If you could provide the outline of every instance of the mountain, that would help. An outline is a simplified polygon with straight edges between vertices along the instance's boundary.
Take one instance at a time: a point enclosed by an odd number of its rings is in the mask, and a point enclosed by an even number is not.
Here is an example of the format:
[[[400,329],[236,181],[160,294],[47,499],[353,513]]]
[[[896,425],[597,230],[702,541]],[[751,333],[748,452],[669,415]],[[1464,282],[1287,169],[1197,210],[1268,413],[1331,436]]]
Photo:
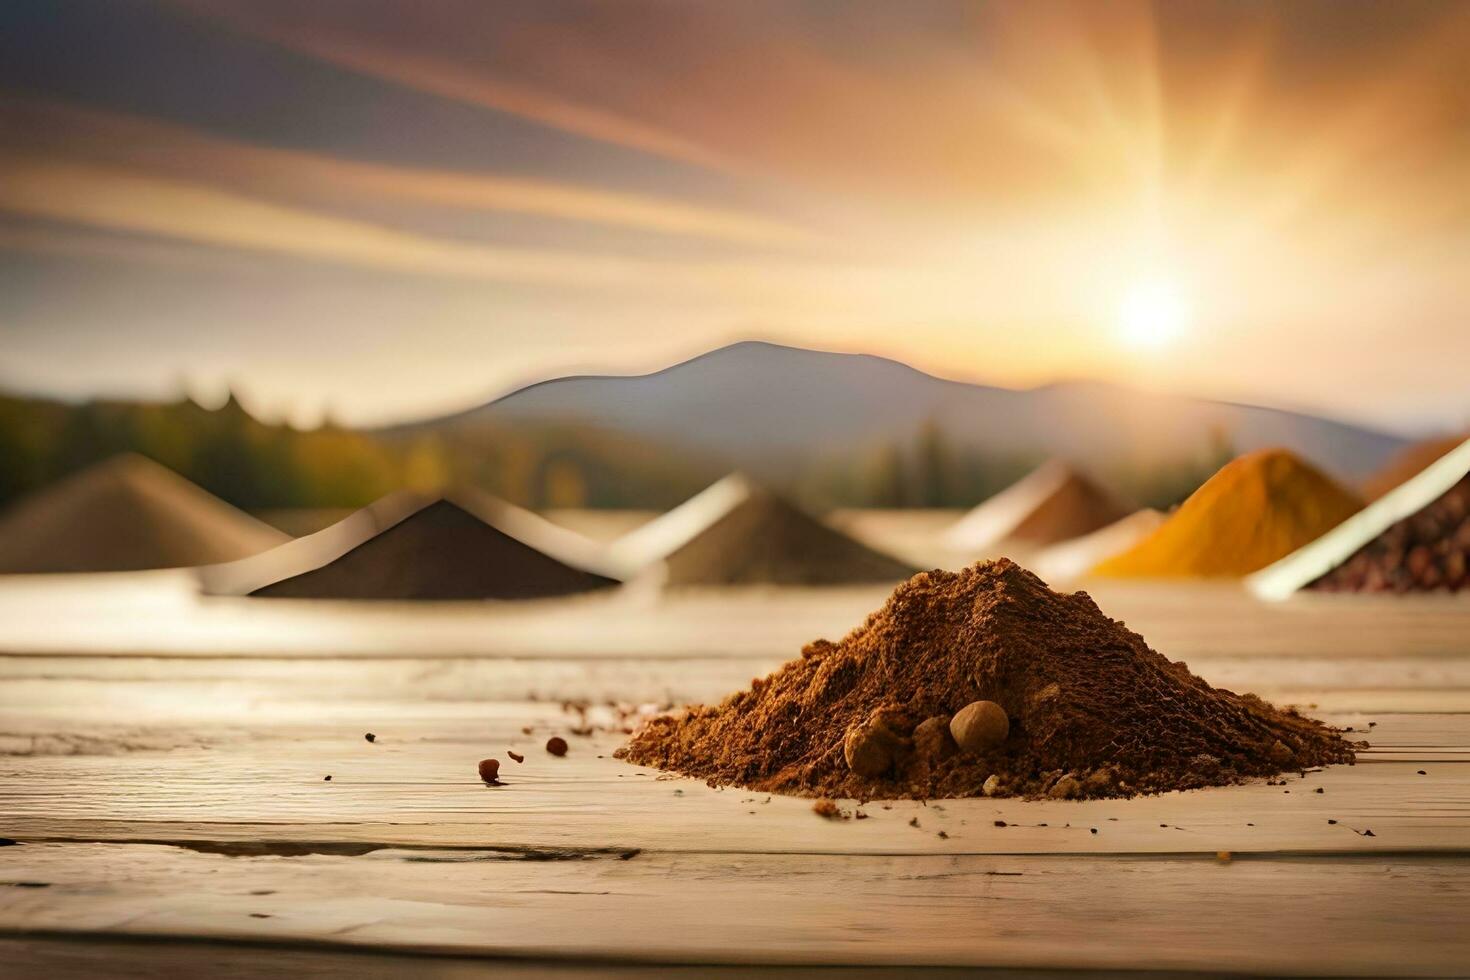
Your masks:
[[[660,444],[776,480],[787,480],[807,462],[895,443],[910,444],[927,425],[938,424],[949,448],[999,457],[1061,457],[1103,473],[1124,466],[1143,466],[1196,457],[1222,435],[1239,452],[1274,446],[1289,448],[1345,479],[1356,480],[1374,471],[1404,444],[1399,437],[1329,419],[1272,408],[1142,392],[1100,382],[1068,382],[1021,390],[945,380],[879,356],[815,351],[762,342],[740,342],[642,376],[572,376],[531,385],[466,412],[394,429],[400,432],[431,430],[450,436],[488,425],[585,424]]]

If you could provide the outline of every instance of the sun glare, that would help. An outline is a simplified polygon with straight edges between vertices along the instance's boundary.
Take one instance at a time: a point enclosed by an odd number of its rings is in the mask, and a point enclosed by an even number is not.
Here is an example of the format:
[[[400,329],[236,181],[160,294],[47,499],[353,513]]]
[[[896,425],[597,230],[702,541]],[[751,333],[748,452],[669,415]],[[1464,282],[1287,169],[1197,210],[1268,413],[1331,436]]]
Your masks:
[[[1173,284],[1165,281],[1151,280],[1134,284],[1124,296],[1119,311],[1119,338],[1124,345],[1134,350],[1151,351],[1162,349],[1175,341],[1186,330],[1189,313],[1188,306],[1180,290]]]

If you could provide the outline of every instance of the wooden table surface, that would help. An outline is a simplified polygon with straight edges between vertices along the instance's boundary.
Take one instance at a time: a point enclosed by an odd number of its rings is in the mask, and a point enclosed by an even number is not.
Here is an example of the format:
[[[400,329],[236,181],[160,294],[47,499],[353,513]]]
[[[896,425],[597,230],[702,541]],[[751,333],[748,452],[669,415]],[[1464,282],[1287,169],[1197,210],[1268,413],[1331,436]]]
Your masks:
[[[842,806],[866,819],[822,820],[807,801],[712,787],[616,762],[617,714],[608,707],[717,698],[791,657],[807,639],[839,635],[882,601],[886,590],[736,590],[668,596],[629,593],[552,603],[372,606],[194,598],[185,575],[161,574],[0,580],[0,834],[19,843],[0,848],[0,954],[9,975],[245,975],[262,970],[357,975],[617,972],[663,966],[702,976],[715,965],[949,967],[1378,975],[1464,975],[1470,958],[1470,600],[1321,597],[1264,607],[1230,587],[1106,585],[1093,589],[1100,605],[1214,683],[1304,707],[1372,742],[1356,764],[1267,783],[1131,800],[1069,802],[978,800]],[[501,758],[504,786],[481,785],[474,764],[486,755]],[[570,734],[583,720],[564,700],[590,701],[588,737]],[[572,742],[565,759],[544,752],[551,733]]]

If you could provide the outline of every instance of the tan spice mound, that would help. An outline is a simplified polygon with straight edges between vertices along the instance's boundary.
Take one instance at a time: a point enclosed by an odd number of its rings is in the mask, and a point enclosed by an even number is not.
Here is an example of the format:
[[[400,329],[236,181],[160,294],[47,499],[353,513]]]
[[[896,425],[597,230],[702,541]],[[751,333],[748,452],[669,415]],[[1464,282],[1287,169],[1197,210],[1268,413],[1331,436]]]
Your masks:
[[[1362,508],[1360,499],[1287,450],[1268,449],[1244,455],[1227,464],[1195,492],[1159,528],[1130,549],[1099,564],[1093,571],[1096,575],[1126,577],[1240,577],[1263,568],[1322,536]]]
[[[288,542],[287,536],[244,513],[160,464],[137,454],[123,454],[83,469],[17,503],[0,520],[0,573],[67,573],[128,571],[195,566],[237,560]]]
[[[1333,729],[1254,697],[1214,688],[1149,648],[1141,637],[1103,615],[1086,593],[1060,594],[1007,558],[952,572],[922,572],[898,588],[884,606],[838,644],[818,639],[776,672],[714,706],[696,706],[650,721],[616,754],[619,758],[724,784],[797,795],[867,799],[965,797],[981,795],[1111,797],[1229,784],[1319,765],[1353,762],[1354,748]],[[1010,717],[1010,733],[999,746],[976,754],[960,753],[948,734],[948,720],[964,705],[979,700],[996,701]],[[878,777],[861,778],[848,767],[843,746],[849,731],[877,726],[895,736],[894,763]]]

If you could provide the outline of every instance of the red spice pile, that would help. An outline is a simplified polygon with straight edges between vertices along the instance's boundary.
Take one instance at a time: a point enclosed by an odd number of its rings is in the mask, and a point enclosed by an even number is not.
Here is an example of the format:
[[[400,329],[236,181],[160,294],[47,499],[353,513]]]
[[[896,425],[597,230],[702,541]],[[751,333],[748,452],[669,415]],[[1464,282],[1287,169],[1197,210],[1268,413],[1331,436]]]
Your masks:
[[[1233,783],[1313,766],[1352,762],[1355,748],[1334,730],[1293,712],[1279,710],[1256,697],[1217,689],[1150,649],[1141,637],[1102,614],[1087,593],[1060,594],[1007,558],[954,572],[922,572],[897,589],[885,605],[839,643],[816,640],[795,660],[716,706],[695,706],[648,722],[616,755],[628,761],[760,791],[864,799],[961,797],[983,795],[1078,797],[1126,796]],[[947,733],[948,718],[976,699],[997,702],[1010,717],[1010,734],[1000,746],[975,754],[960,752]],[[877,725],[897,736],[893,763],[879,777],[863,778],[850,770],[842,747],[848,731]]]

